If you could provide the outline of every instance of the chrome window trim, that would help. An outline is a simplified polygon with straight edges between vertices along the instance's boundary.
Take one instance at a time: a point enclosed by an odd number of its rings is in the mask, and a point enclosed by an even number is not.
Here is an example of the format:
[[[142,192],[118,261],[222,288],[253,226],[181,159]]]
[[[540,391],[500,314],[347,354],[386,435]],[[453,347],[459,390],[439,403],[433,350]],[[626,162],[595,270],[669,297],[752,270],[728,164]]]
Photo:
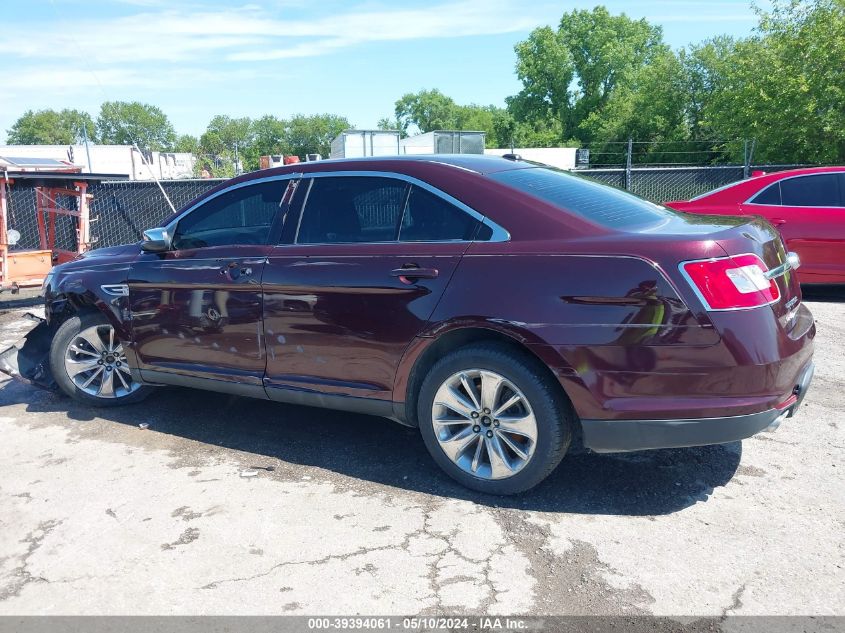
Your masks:
[[[474,209],[445,192],[424,181],[408,175],[395,172],[383,171],[327,171],[302,174],[301,177],[310,179],[328,177],[374,177],[389,178],[406,182],[412,185],[417,185],[456,207],[492,230],[491,238],[484,242],[505,242],[511,239],[510,233],[502,227]],[[303,202],[296,233],[292,245],[299,246],[309,246],[345,244],[426,244],[449,243],[469,243],[475,240],[458,239],[452,240],[412,241],[393,240],[376,242],[348,242],[314,243],[302,244],[297,242],[302,218],[307,207],[307,197]]]
[[[750,255],[756,257],[765,265],[761,257],[755,253],[742,253],[720,257],[714,257],[683,261],[678,264],[679,271],[700,301],[707,312],[725,312],[755,310],[764,307],[770,306],[779,302],[783,295],[778,287],[778,298],[764,304],[746,307],[722,308],[712,308],[683,266],[687,264],[705,262],[712,262],[746,256]],[[767,271],[771,273],[771,269]]]
[[[282,181],[301,178],[304,175],[300,172],[289,174],[284,174],[246,180],[226,187],[192,205],[180,213],[164,227],[169,235],[175,235],[175,229],[177,224],[186,216],[198,208],[222,195],[243,187],[274,181]],[[281,202],[284,191],[282,191],[279,202]]]
[[[781,204],[777,205],[753,202],[754,199],[770,188],[776,185],[779,187],[781,183],[792,179],[818,176],[833,175],[840,175],[840,197],[845,197],[845,190],[843,190],[844,183],[841,181],[845,180],[845,172],[841,171],[826,171],[806,174],[797,174],[781,178],[770,184],[758,191],[742,204],[757,206],[772,206],[781,207],[786,206],[804,208],[815,208],[819,209],[828,208],[834,209],[845,208],[843,205],[783,205],[782,192],[781,190]],[[840,200],[845,204],[845,199]]]

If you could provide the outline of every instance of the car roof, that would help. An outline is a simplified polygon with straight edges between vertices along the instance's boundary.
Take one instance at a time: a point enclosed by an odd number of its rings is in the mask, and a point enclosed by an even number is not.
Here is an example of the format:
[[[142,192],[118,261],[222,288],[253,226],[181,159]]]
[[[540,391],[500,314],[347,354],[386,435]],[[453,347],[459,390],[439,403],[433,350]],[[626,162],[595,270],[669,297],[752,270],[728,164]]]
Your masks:
[[[840,173],[845,172],[845,166],[828,166],[826,167],[809,167],[769,172],[727,184],[701,194],[690,199],[690,202],[694,202],[719,199],[729,200],[735,193],[739,193],[740,197],[752,195],[769,185],[780,180],[797,176],[830,173]]]
[[[783,179],[797,176],[839,172],[845,172],[845,167],[841,166],[832,166],[828,167],[810,167],[770,172],[767,172],[738,182],[740,183],[754,183],[763,186]]]
[[[331,159],[309,162],[301,162],[250,173],[249,177],[262,177],[276,173],[336,171],[346,168],[350,170],[392,170],[403,171],[424,165],[452,167],[481,174],[487,174],[514,169],[526,168],[537,166],[525,161],[506,159],[499,156],[472,154],[425,154]]]
[[[753,177],[752,179],[760,178],[773,177],[773,179],[777,179],[781,177],[785,177],[799,175],[803,175],[834,172],[845,172],[845,166],[827,166],[823,167],[809,167],[771,172],[767,172],[761,175]]]
[[[295,163],[246,173],[221,183],[205,192],[182,208],[178,213],[223,189],[233,185],[267,178],[335,172],[383,172],[400,174],[423,180],[449,193],[458,199],[469,204],[455,188],[457,182],[466,186],[469,180],[476,184],[487,175],[511,170],[535,168],[540,166],[529,161],[506,159],[498,156],[471,154],[428,154],[416,155],[332,159]]]

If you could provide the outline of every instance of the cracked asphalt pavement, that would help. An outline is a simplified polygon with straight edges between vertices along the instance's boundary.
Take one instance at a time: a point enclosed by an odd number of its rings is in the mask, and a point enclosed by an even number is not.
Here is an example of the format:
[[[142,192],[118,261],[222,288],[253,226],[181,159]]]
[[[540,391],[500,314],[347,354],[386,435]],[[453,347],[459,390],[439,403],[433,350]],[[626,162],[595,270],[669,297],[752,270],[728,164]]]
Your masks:
[[[55,394],[3,378],[0,388],[0,614],[509,614],[582,614],[703,616],[746,615],[845,615],[845,420],[845,291],[824,291],[805,297],[818,322],[816,377],[800,413],[773,432],[723,446],[617,455],[572,455],[535,492],[512,498],[487,497],[462,489],[441,473],[429,457],[417,432],[382,419],[179,389],[163,389],[142,404],[114,409],[92,409]],[[0,349],[21,337],[32,325],[20,307],[0,315]]]

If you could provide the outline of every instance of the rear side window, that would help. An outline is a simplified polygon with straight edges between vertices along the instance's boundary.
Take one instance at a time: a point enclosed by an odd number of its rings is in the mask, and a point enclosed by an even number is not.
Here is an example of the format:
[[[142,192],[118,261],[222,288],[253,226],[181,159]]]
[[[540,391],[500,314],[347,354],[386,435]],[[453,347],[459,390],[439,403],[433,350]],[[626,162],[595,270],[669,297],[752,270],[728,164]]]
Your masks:
[[[788,206],[833,207],[843,206],[839,174],[833,173],[802,176],[790,178],[780,181],[782,204]]]
[[[371,177],[324,177],[311,180],[296,242],[302,244],[372,242],[395,241],[407,195],[408,186],[405,182],[389,178]]]
[[[781,197],[780,182],[777,182],[764,189],[751,199],[749,202],[753,204],[770,205],[774,205],[778,206],[782,204]]]
[[[610,187],[589,181],[580,177],[560,171],[543,168],[529,168],[504,171],[491,174],[490,178],[578,215],[591,222],[614,228],[625,228],[653,224],[673,215],[671,211],[632,195]]]
[[[175,249],[187,249],[228,245],[267,244],[272,222],[279,208],[282,195],[287,185],[287,181],[271,181],[241,187],[228,191],[202,204],[188,214],[178,222],[173,240]]]
[[[399,240],[404,242],[427,241],[471,240],[479,222],[467,213],[438,196],[417,186],[412,186],[401,225],[399,236]]]

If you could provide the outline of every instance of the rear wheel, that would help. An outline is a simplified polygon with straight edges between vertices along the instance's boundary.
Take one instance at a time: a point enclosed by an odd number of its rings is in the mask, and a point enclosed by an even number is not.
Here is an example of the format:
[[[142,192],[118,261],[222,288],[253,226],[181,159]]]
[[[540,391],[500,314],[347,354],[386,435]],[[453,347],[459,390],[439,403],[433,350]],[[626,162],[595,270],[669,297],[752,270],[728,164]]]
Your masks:
[[[493,494],[515,494],[532,488],[550,474],[563,457],[571,441],[572,416],[568,401],[549,380],[537,361],[526,354],[502,345],[480,344],[462,348],[444,357],[432,368],[423,383],[418,404],[418,417],[423,438],[435,461],[453,478],[469,488]]]
[[[77,400],[97,406],[115,406],[139,401],[148,395],[152,389],[133,380],[121,342],[117,339],[114,329],[103,316],[97,313],[85,313],[72,316],[59,327],[52,341],[50,353],[50,365],[53,376],[62,391]]]

